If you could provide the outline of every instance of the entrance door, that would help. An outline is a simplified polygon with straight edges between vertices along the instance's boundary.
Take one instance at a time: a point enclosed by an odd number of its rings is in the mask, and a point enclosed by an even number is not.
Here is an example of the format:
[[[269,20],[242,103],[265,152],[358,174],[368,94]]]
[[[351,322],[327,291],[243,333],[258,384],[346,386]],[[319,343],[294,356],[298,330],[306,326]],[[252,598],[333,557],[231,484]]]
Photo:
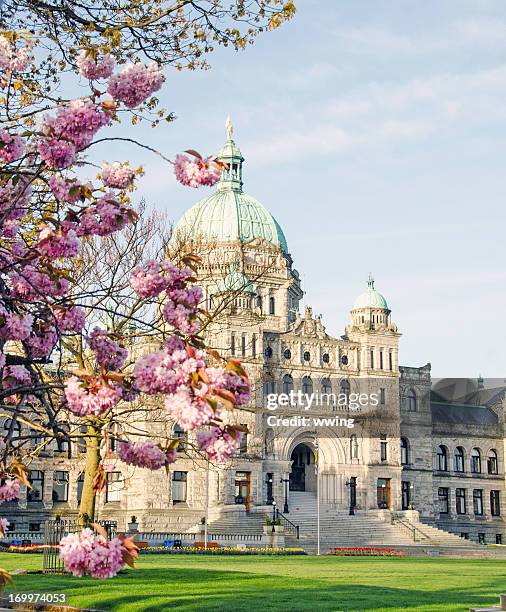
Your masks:
[[[410,483],[407,481],[402,481],[402,510],[408,510],[410,507],[411,500],[410,499]]]
[[[390,479],[381,479],[381,478],[377,480],[377,500],[378,508],[383,509],[390,509]]]
[[[301,443],[295,447],[291,454],[292,466],[289,481],[289,487],[291,491],[316,491],[315,460],[314,452],[308,445]]]
[[[250,503],[250,472],[236,472],[235,483],[235,504],[243,504],[246,506],[246,510],[249,511]]]
[[[305,466],[292,466],[292,470],[290,474],[290,478],[289,487],[291,491],[305,491]]]

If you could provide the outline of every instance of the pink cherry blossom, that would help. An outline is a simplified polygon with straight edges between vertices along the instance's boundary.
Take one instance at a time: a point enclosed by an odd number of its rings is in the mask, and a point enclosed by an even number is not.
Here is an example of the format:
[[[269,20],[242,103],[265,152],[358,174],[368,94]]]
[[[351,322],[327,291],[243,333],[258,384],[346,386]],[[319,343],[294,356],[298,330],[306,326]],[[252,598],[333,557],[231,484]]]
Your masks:
[[[207,431],[202,431],[197,433],[197,443],[207,454],[210,460],[220,462],[226,461],[231,456],[235,453],[240,439],[240,434],[237,438],[228,433],[216,427],[212,427]]]
[[[4,484],[0,486],[0,503],[12,501],[18,498],[20,492],[21,484],[19,480],[12,478],[7,478],[4,483]]]
[[[201,323],[197,317],[198,309],[198,305],[203,297],[202,289],[196,285],[188,288],[171,287],[167,289],[167,297],[164,308],[163,313],[165,320],[177,329],[188,335],[195,334],[200,327]]]
[[[135,177],[135,173],[128,163],[122,164],[118,162],[111,164],[104,162],[102,165],[102,180],[107,187],[121,189],[126,189],[132,185]]]
[[[6,129],[0,129],[0,160],[9,163],[18,159],[23,155],[24,147],[24,141],[22,137],[16,134],[10,134]]]
[[[107,370],[116,370],[122,367],[128,355],[128,351],[120,346],[110,338],[107,331],[95,327],[90,334],[88,341],[91,349],[95,352],[97,362]]]
[[[197,188],[201,186],[211,186],[215,184],[219,181],[221,174],[219,169],[213,166],[210,159],[202,159],[196,158],[192,159],[185,155],[178,154],[176,157],[174,167],[176,178],[183,185]]]
[[[17,341],[25,340],[31,333],[33,321],[33,315],[27,314],[21,316],[11,312],[6,312],[4,315],[0,314],[0,320],[4,318],[4,323],[0,325],[0,338]]]
[[[31,41],[23,41],[23,45],[19,46],[14,42],[11,42],[6,36],[0,36],[0,67],[7,71],[17,71],[21,72],[25,71],[28,65],[33,59],[33,52],[32,54],[33,44]]]
[[[179,424],[183,430],[190,431],[201,426],[209,424],[215,413],[209,403],[198,398],[192,397],[188,388],[182,387],[176,393],[166,395],[165,402],[165,408],[175,422]]]
[[[165,79],[160,69],[154,62],[147,65],[140,63],[135,64],[128,64],[122,69],[120,73],[111,77],[108,87],[108,93],[116,100],[123,103],[128,108],[133,108],[139,105],[145,101],[155,92],[160,89]]]
[[[109,193],[98,200],[95,205],[90,206],[86,208],[81,216],[80,223],[76,231],[79,236],[92,235],[105,236],[121,229],[131,220],[132,210],[118,204],[113,195]]]
[[[86,186],[91,188],[91,184],[84,185],[74,178],[70,179],[61,178],[56,175],[52,175],[48,181],[49,186],[57,199],[64,202],[70,203],[74,203],[80,200],[82,187]]]
[[[114,406],[122,397],[122,390],[121,386],[113,384],[109,384],[99,379],[93,379],[85,387],[79,378],[72,376],[66,381],[64,392],[68,407],[73,413],[79,416],[96,415],[100,415]]]
[[[145,298],[154,297],[160,294],[165,288],[167,284],[167,281],[164,276],[160,273],[162,269],[160,263],[149,259],[144,266],[138,266],[133,269],[131,277],[131,284],[134,290],[140,297]]]
[[[66,307],[57,309],[54,314],[56,319],[58,329],[62,332],[79,332],[84,328],[85,322],[85,314],[83,308],[76,306]]]
[[[30,265],[26,265],[22,270],[22,274],[15,272],[10,273],[9,277],[11,285],[11,293],[12,297],[28,300],[34,300],[38,298],[42,298],[62,296],[68,292],[69,286],[69,281],[63,277],[52,278],[43,272],[39,271]]]
[[[51,258],[66,257],[74,257],[79,253],[80,241],[77,236],[75,230],[71,229],[69,230],[59,229],[55,231],[46,226],[41,231],[39,235],[39,243],[38,248],[41,253],[47,257]]]
[[[5,518],[0,518],[0,532],[4,534],[8,531],[8,526],[9,528],[10,522]]]
[[[49,167],[61,169],[67,168],[75,161],[76,151],[75,146],[70,142],[53,138],[43,138],[39,140],[38,146],[38,150],[42,158]]]
[[[58,336],[55,327],[51,324],[47,322],[42,323],[34,326],[34,334],[26,340],[26,345],[29,347],[32,357],[37,358],[41,358],[48,357],[54,348],[56,344]]]
[[[118,537],[108,541],[102,536],[94,533],[91,529],[86,528],[79,534],[73,533],[66,536],[60,541],[60,557],[63,561],[66,569],[75,576],[82,576],[88,573],[91,577],[104,579],[114,577],[124,566],[123,554],[124,550],[123,544]]]
[[[77,64],[81,75],[90,80],[97,80],[103,78],[108,78],[112,75],[115,65],[115,61],[112,55],[108,53],[104,54],[99,54],[84,50],[83,50],[77,60]]]
[[[167,455],[151,440],[132,442],[128,441],[121,441],[119,449],[119,458],[125,463],[139,467],[147,468],[153,470],[159,469],[168,463]]]
[[[29,371],[22,365],[11,365],[3,368],[3,375],[2,380],[4,389],[10,389],[30,384],[32,380]]]

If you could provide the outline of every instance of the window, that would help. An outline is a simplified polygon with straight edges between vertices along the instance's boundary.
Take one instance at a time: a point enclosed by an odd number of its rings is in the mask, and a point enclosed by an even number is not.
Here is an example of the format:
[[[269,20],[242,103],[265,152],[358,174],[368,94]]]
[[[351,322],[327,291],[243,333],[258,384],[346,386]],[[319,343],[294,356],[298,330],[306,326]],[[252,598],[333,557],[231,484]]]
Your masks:
[[[305,351],[303,355],[303,360],[307,362],[309,362],[311,358],[311,356],[309,352],[307,351]]]
[[[174,504],[179,503],[186,502],[187,498],[187,472],[179,471],[174,471],[172,475],[172,500]]]
[[[235,355],[236,351],[235,342],[235,334],[232,334],[231,337],[231,346],[230,350],[232,355]]]
[[[274,394],[276,393],[276,387],[274,378],[269,374],[267,374],[264,383],[264,389],[265,395]]]
[[[380,455],[381,461],[386,461],[388,456],[387,449],[387,444],[386,435],[381,433],[380,438]]]
[[[473,489],[473,510],[475,515],[479,516],[483,516],[483,490],[479,489]]]
[[[69,473],[66,471],[55,471],[53,477],[53,483],[52,498],[54,502],[64,502],[68,501],[69,479]]]
[[[120,472],[110,472],[107,474],[106,491],[106,502],[119,502],[121,498],[121,491],[122,487],[121,474]]]
[[[262,298],[259,294],[256,299],[256,303],[257,309],[258,307],[261,313],[262,311]]]
[[[358,459],[358,443],[357,436],[353,433],[350,437],[350,455],[351,459]]]
[[[386,392],[385,388],[381,388],[379,390],[380,392],[380,396],[379,400],[381,405],[384,405],[386,402]]]
[[[37,532],[41,530],[41,523],[37,523],[33,522],[34,523],[29,523],[29,531],[32,532]]]
[[[403,437],[402,437],[400,442],[401,460],[401,465],[407,465],[409,462],[409,444],[407,439]]]
[[[479,532],[478,535],[478,543],[481,544],[486,544],[486,534],[482,532]]]
[[[466,514],[467,510],[466,503],[466,489],[462,488],[456,488],[456,510],[457,514],[461,515]]]
[[[439,512],[442,514],[449,514],[449,488],[445,487],[438,487],[438,494]]]
[[[347,355],[343,355],[341,358],[341,364],[345,366],[347,366],[349,362],[348,356]]]
[[[411,483],[408,481],[401,481],[401,506],[402,510],[406,510],[410,509],[411,503]]]
[[[502,544],[502,534],[496,534],[495,537],[495,543],[498,544]]]
[[[16,421],[13,426],[13,434],[11,440],[15,440],[20,437],[21,432],[21,428],[20,423]],[[8,434],[11,427],[12,419],[5,419],[3,427],[5,431],[5,436],[6,438]]]
[[[341,381],[340,386],[340,395],[344,396],[347,404],[348,400],[350,393],[351,388],[350,385],[349,381],[345,379]]]
[[[321,383],[322,387],[322,394],[330,395],[332,392],[332,387],[330,379],[326,378],[324,378]],[[328,398],[327,400],[327,404],[328,402],[330,398]]]
[[[256,357],[256,344],[257,342],[256,335],[253,335],[252,338],[252,356],[255,357]]]
[[[440,445],[437,450],[437,471],[448,471],[448,452],[446,446]]]
[[[454,456],[454,468],[455,472],[459,472],[461,473],[465,471],[465,460],[464,449],[460,446],[455,449]]]
[[[288,394],[292,391],[294,386],[293,382],[293,378],[289,374],[285,374],[287,375],[284,375],[282,380],[283,388],[283,393]]]
[[[467,532],[461,532],[460,535],[460,537],[464,539],[469,540],[469,533]]]
[[[495,475],[499,474],[498,473],[498,461],[497,452],[493,449],[489,452],[489,456],[487,462],[487,468],[488,474]]]
[[[479,449],[477,448],[473,448],[471,455],[471,472],[474,473],[481,473],[481,453]]]
[[[242,335],[241,340],[241,354],[243,357],[246,356],[246,336],[244,335]]]
[[[241,434],[239,445],[239,454],[243,454],[247,453],[248,441],[248,435],[246,431],[242,431]],[[241,424],[243,427],[247,429],[247,425],[243,424]]]
[[[324,353],[322,356],[322,359],[323,363],[328,364],[330,361],[330,355],[328,353]]]
[[[291,353],[290,349],[286,348],[283,353],[284,358],[288,360],[291,359]]]
[[[302,391],[305,395],[309,395],[313,393],[313,385],[312,381],[310,377],[303,377],[302,382]]]
[[[78,478],[77,481],[77,502],[80,503],[82,495],[83,488],[84,482],[84,477],[85,479],[84,473],[81,473]]]
[[[402,404],[405,411],[410,412],[415,412],[417,409],[417,399],[415,391],[412,389],[408,389],[405,393]]]
[[[272,295],[270,298],[269,296],[269,314],[271,315],[275,315],[275,299]]]
[[[498,490],[491,490],[490,493],[490,501],[491,515],[494,516],[499,516],[501,515],[500,506],[500,491]]]
[[[43,497],[44,481],[44,474],[42,471],[32,470],[29,475],[29,480],[32,488],[27,489],[27,502],[38,502],[42,501]]]
[[[181,452],[185,450],[187,439],[187,434],[178,423],[176,423],[173,430],[173,439],[180,441],[176,449],[177,452]]]
[[[393,370],[393,356],[392,352],[389,352],[389,370]]]
[[[382,349],[379,353],[379,369],[383,369],[383,352]]]
[[[370,350],[370,365],[371,369],[374,369],[374,351],[372,350]]]

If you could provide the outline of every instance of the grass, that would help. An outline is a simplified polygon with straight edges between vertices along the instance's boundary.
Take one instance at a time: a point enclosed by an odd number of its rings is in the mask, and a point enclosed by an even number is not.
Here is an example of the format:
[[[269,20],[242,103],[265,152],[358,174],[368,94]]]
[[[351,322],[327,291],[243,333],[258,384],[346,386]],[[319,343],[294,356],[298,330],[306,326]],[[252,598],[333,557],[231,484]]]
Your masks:
[[[304,612],[359,610],[364,611],[397,611],[415,610],[421,612],[466,611],[470,608],[496,604],[500,592],[506,590],[506,562],[498,560],[403,558],[359,558],[324,556],[320,557],[212,557],[185,555],[142,555],[135,570],[127,570],[108,582],[84,578],[30,574],[16,577],[17,592],[45,592],[66,593],[68,605],[124,612],[158,612],[166,610],[251,612],[269,610]],[[10,570],[21,568],[38,571],[41,567],[41,555],[0,554],[0,567]]]

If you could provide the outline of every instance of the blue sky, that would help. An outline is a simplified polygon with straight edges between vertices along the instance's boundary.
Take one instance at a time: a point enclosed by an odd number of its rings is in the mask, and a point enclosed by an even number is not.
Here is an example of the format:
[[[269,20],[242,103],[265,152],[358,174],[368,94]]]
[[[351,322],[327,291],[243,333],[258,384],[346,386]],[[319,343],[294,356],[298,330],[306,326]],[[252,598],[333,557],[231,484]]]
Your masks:
[[[224,139],[224,120],[229,113],[234,121],[236,141],[245,155],[245,190],[262,201],[283,226],[291,253],[304,282],[305,299],[323,318],[330,335],[342,335],[355,297],[364,289],[369,270],[375,276],[377,289],[385,295],[401,333],[401,364],[414,366],[432,362],[434,376],[506,377],[504,340],[506,336],[505,202],[506,116],[506,6],[502,0],[375,1],[299,0],[296,19],[277,31],[265,35],[244,52],[219,51],[210,57],[212,71],[193,73],[169,72],[161,97],[163,106],[177,113],[178,120],[157,130],[137,126],[122,130],[171,155],[190,147],[207,154],[217,151]],[[145,164],[146,172],[138,193],[175,220],[205,192],[179,187],[167,166],[142,150],[117,148],[103,155]]]

